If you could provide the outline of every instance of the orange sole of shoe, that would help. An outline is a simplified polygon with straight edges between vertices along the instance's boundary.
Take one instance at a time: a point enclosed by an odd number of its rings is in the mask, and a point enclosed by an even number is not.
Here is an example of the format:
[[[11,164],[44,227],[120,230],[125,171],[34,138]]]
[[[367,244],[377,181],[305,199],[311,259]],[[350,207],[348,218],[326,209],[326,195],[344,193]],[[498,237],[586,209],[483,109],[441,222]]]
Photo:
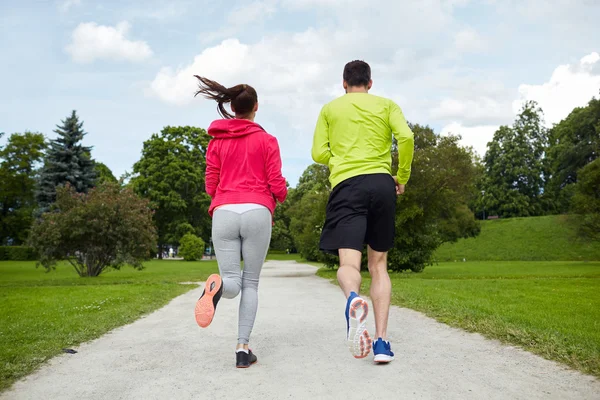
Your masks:
[[[356,356],[355,354],[354,358],[359,359],[365,358],[369,355],[372,348],[372,340],[368,333],[367,334],[366,330],[360,338],[360,349],[361,355]]]
[[[360,347],[360,355],[354,355],[354,358],[359,359],[365,358],[369,355],[372,348],[372,340],[367,331],[365,330],[362,334],[359,339]],[[350,309],[350,315],[352,318],[357,319],[357,311],[362,311],[360,317],[359,322],[362,323],[366,320],[368,313],[369,307],[367,302],[361,299],[360,301],[356,301]]]
[[[219,275],[213,274],[207,280],[205,284],[205,291],[203,296],[197,301],[195,309],[195,316],[197,324],[204,329],[209,326],[213,319],[215,311],[213,300],[215,295],[218,293],[222,285],[222,281]]]

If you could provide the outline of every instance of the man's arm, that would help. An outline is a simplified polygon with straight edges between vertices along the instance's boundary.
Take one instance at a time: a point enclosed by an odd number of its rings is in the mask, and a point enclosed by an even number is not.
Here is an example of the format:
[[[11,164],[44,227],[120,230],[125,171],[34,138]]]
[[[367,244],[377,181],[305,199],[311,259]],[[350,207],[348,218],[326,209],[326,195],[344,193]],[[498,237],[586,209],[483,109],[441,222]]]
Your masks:
[[[414,135],[409,126],[399,106],[393,102],[391,102],[389,121],[392,132],[396,139],[398,144],[398,150],[399,166],[397,176],[398,184],[403,185],[407,183],[410,177],[411,172],[411,168],[414,152]]]
[[[328,165],[332,155],[329,142],[329,126],[326,118],[325,107],[323,107],[319,115],[314,133],[312,151],[312,158],[317,163]]]

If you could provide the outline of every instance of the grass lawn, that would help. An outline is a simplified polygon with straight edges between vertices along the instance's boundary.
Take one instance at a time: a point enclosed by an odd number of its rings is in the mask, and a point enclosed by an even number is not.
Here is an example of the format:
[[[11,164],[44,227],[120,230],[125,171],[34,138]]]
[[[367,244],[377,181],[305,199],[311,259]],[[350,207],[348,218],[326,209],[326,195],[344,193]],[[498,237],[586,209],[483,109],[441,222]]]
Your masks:
[[[392,303],[420,311],[442,322],[525,348],[546,358],[558,361],[587,373],[600,377],[600,262],[502,262],[448,263],[427,267],[423,273],[391,273],[393,288]],[[335,279],[335,271],[320,269],[319,276]],[[370,281],[366,273],[361,292],[368,293]]]
[[[129,323],[150,312],[167,304],[171,299],[192,289],[194,285],[182,285],[178,282],[204,280],[217,269],[216,261],[190,262],[162,260],[145,263],[146,269],[138,271],[128,266],[118,271],[112,270],[96,278],[80,278],[68,264],[60,265],[57,270],[47,273],[41,268],[35,269],[35,262],[0,262],[0,391],[7,388],[11,383],[31,372],[46,360],[62,352],[62,348],[69,348],[98,337],[114,328]]]
[[[576,238],[573,228],[567,221],[567,216],[546,216],[538,217],[504,219],[483,221],[481,232],[476,238],[461,239],[455,243],[445,243],[435,252],[435,258],[439,261],[461,261],[465,259],[469,261],[495,261],[499,260],[510,261],[600,261],[600,242],[583,242]]]

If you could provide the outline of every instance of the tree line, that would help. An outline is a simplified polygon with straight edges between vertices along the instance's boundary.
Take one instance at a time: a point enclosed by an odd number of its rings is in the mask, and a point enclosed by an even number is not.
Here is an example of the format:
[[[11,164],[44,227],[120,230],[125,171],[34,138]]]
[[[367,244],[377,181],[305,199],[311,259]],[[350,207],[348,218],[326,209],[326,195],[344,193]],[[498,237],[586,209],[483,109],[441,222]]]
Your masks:
[[[58,138],[49,141],[40,133],[13,133],[0,150],[0,246],[33,245],[43,265],[50,267],[62,258],[69,259],[80,274],[95,275],[110,266],[116,267],[128,263],[141,266],[139,260],[162,254],[165,246],[194,242],[196,247],[211,242],[211,220],[207,212],[210,200],[204,189],[205,154],[210,138],[204,129],[190,126],[167,126],[144,142],[140,158],[118,181],[108,167],[92,157],[93,149],[80,144],[86,133],[74,110],[54,131]],[[441,136],[428,126],[411,124],[415,137],[415,153],[411,177],[406,193],[398,198],[395,247],[389,254],[390,267],[395,270],[420,271],[432,262],[435,249],[442,243],[477,235],[480,229],[479,219],[491,216],[502,218],[571,213],[583,237],[597,240],[600,220],[600,100],[593,98],[587,106],[574,109],[567,118],[549,129],[545,129],[542,109],[534,102],[526,102],[511,126],[502,126],[496,131],[484,157],[478,157],[471,148],[460,145],[460,135]],[[331,188],[327,166],[311,164],[303,173],[295,187],[289,189],[288,200],[275,211],[271,248],[280,251],[298,252],[306,259],[333,265],[335,261],[318,250],[319,235],[325,219],[325,208]],[[397,150],[394,142],[392,154],[392,173],[397,171]],[[144,238],[137,245],[122,235]],[[187,249],[184,253],[200,257],[198,251]]]

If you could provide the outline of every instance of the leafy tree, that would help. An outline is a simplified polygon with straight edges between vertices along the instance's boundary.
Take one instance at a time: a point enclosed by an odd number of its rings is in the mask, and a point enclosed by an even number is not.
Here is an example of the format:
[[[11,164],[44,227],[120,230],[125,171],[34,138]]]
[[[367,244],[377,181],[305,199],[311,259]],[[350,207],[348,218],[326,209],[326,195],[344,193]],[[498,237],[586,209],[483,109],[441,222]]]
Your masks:
[[[543,125],[543,116],[542,111],[534,101],[525,103],[512,127],[502,126],[495,133],[492,142],[488,143],[488,150],[485,156],[485,177],[483,185],[485,196],[486,207],[490,213],[506,217],[534,216],[543,214],[545,207],[542,196],[545,176],[545,172],[543,159],[547,141],[547,132]]]
[[[599,157],[600,151],[600,99],[593,98],[586,107],[575,108],[567,117],[551,129],[549,135],[549,145],[547,153],[547,162],[548,168],[551,172],[551,177],[546,188],[555,201],[555,211],[560,213],[568,211],[571,198],[574,193],[574,185],[578,180],[578,172],[585,166]]]
[[[435,134],[430,127],[416,124],[411,127],[415,135],[415,150],[410,181],[407,185],[405,195],[399,196],[397,204],[395,244],[388,257],[390,268],[397,271],[408,270],[419,272],[432,262],[433,252],[444,242],[477,235],[480,228],[467,205],[473,200],[476,179],[479,171],[472,149],[463,147],[459,144],[460,136],[451,135],[444,137]],[[393,151],[393,157],[397,157],[397,151]],[[397,169],[397,162],[392,163]]]
[[[103,163],[95,162],[94,168],[96,176],[96,185],[99,185],[105,182],[117,183],[118,181],[116,177],[113,174],[109,167],[108,167]]]
[[[325,212],[327,201],[331,190],[328,167],[320,164],[311,164],[303,173],[296,188],[288,194],[287,215],[289,219],[289,230],[296,248],[302,257],[310,261],[323,261],[325,257],[319,250],[319,243],[321,231],[325,221]]]
[[[304,259],[311,261],[322,261],[323,256],[319,249],[320,236],[325,220],[325,211],[329,192],[310,192],[298,200],[292,209],[290,208],[291,221],[290,224],[290,231],[294,238],[294,242],[298,251]]]
[[[309,193],[327,192],[331,190],[331,185],[329,179],[330,172],[327,166],[320,164],[313,164],[308,166],[299,179],[298,184],[293,194],[294,199],[298,199]]]
[[[33,220],[33,212],[36,206],[34,193],[36,181],[37,167],[43,156],[43,152],[46,146],[44,136],[39,133],[26,132],[22,134],[15,133],[10,136],[6,145],[0,151],[0,245],[5,244],[19,245],[26,241],[29,229]]]
[[[290,226],[291,218],[288,211],[292,203],[292,199],[294,196],[294,189],[290,189],[288,183],[288,196],[286,202],[277,205],[274,214],[274,224],[271,237],[270,249],[282,251],[289,250],[293,252],[295,251],[293,237],[290,231]]]
[[[576,220],[578,227],[578,234],[583,238],[600,241],[600,157],[595,160],[578,171],[578,181],[575,185],[575,191],[572,204],[572,211],[576,216]]]
[[[147,201],[140,198],[130,189],[121,189],[118,184],[104,183],[86,193],[79,193],[69,184],[58,188],[56,201],[52,207],[52,212],[45,213],[33,225],[29,243],[39,255],[39,263],[50,271],[59,260],[66,259],[74,268],[80,276],[97,276],[110,267],[119,269],[123,264],[129,264],[138,269],[142,269],[142,261],[146,259],[156,243],[156,234],[152,219],[152,212]]]
[[[163,246],[168,244],[176,245],[181,237],[187,233],[192,232],[207,242],[211,233],[211,220],[207,211],[211,200],[205,191],[205,154],[209,141],[209,137],[204,129],[189,126],[181,127],[166,126],[159,134],[153,134],[150,139],[144,142],[141,159],[135,163],[130,183],[136,193],[145,198],[149,199],[155,212],[154,219],[158,232],[159,257],[162,257]]]
[[[44,165],[41,172],[36,198],[40,208],[40,213],[47,211],[56,198],[56,188],[68,183],[79,193],[85,193],[95,185],[96,175],[94,169],[94,163],[90,157],[91,147],[82,146],[81,142],[86,134],[83,129],[83,122],[80,122],[75,110],[73,110],[71,115],[62,121],[62,125],[58,125],[54,132],[58,134],[58,138],[50,142],[50,146],[47,151]]]
[[[180,243],[179,254],[183,257],[185,261],[192,261],[201,260],[204,253],[205,247],[205,243],[202,239],[191,233],[188,233],[181,238]]]

